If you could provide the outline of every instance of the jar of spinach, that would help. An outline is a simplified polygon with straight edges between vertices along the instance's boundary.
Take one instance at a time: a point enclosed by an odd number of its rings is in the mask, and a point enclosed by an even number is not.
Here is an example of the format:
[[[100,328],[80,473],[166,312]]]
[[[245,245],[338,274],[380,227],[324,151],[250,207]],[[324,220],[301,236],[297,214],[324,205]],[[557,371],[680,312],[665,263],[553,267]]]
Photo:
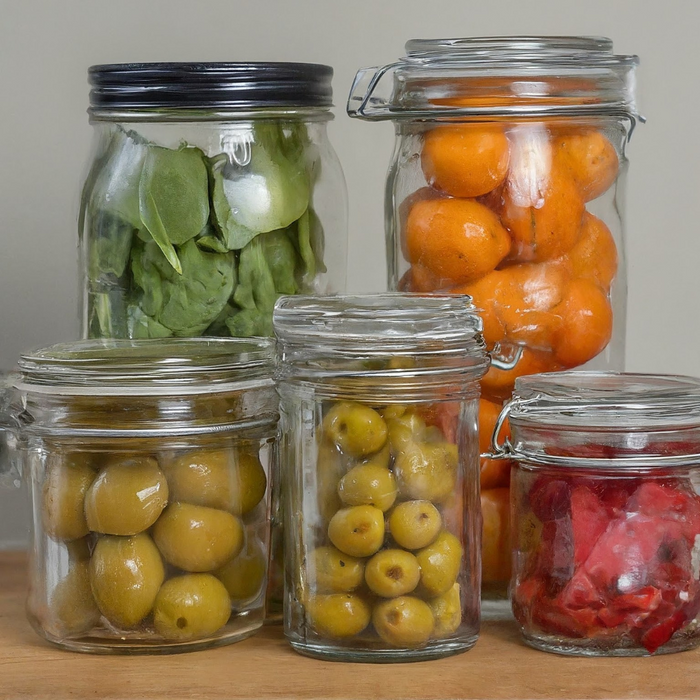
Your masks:
[[[325,128],[330,118],[332,69],[324,65],[292,63],[150,63],[94,66],[88,70],[91,87],[89,115],[96,132],[92,162],[82,194],[79,227],[83,283],[82,322],[86,337],[159,338],[173,336],[271,336],[273,305],[280,294],[324,294],[345,290],[347,198],[343,174]]]

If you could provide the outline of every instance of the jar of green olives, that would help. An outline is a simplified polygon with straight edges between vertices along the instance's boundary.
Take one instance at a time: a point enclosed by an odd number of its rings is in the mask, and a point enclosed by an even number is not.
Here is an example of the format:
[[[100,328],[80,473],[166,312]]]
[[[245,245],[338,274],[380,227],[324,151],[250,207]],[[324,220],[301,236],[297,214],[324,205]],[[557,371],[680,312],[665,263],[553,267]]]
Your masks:
[[[269,475],[274,452],[278,405],[272,377],[273,342],[266,339],[171,339],[158,341],[94,340],[58,345],[21,357],[16,384],[19,454],[34,506],[28,615],[33,628],[48,641],[71,650],[102,653],[157,653],[186,651],[233,642],[252,634],[263,622],[269,542]]]
[[[280,470],[283,475],[286,562],[285,597],[285,634],[295,650],[309,656],[348,661],[376,662],[426,660],[468,650],[477,640],[480,620],[480,558],[479,459],[477,426],[479,382],[488,366],[479,318],[468,296],[384,294],[371,296],[283,297],[275,307],[273,321],[278,340],[278,389],[280,396]]]

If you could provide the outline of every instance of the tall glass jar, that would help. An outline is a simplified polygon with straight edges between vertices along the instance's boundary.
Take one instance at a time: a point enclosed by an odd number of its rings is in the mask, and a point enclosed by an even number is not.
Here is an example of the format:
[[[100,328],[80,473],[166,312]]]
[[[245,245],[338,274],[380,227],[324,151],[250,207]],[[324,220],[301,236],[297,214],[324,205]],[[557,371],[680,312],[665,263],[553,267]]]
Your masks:
[[[470,294],[482,315],[487,346],[494,356],[512,364],[508,371],[493,365],[482,381],[481,422],[482,442],[487,445],[494,421],[519,376],[578,367],[621,370],[624,362],[626,295],[624,240],[625,177],[628,165],[625,146],[638,118],[634,93],[637,56],[613,55],[611,40],[594,37],[495,37],[408,41],[405,57],[391,65],[359,71],[347,105],[350,116],[370,120],[394,120],[397,140],[386,186],[386,227],[389,288],[421,292],[443,291]],[[510,570],[508,526],[509,465],[483,458],[481,468],[482,503],[484,511],[484,596],[505,599]]]
[[[632,656],[680,651],[700,645],[700,570],[697,565],[700,524],[700,380],[688,377],[590,372],[571,372],[518,378],[513,399],[503,411],[509,414],[512,435],[499,450],[515,460],[512,479],[513,547],[512,601],[514,614],[527,643],[539,649],[559,653],[592,656]]]
[[[474,645],[479,631],[480,521],[478,503],[478,457],[477,422],[479,379],[487,369],[480,321],[467,297],[431,297],[395,294],[328,298],[284,297],[275,307],[274,324],[278,340],[278,389],[281,399],[280,468],[284,478],[286,567],[285,633],[294,649],[306,655],[337,660],[375,662],[430,659],[464,651]]]
[[[161,653],[192,650],[234,642],[255,632],[263,623],[270,526],[270,477],[275,450],[277,399],[272,377],[273,343],[267,339],[167,339],[158,341],[86,341],[54,346],[21,357],[15,388],[15,409],[5,410],[3,424],[14,424],[21,469],[28,484],[33,507],[33,530],[30,558],[28,617],[35,630],[48,641],[71,650],[101,653]]]
[[[323,65],[290,63],[147,63],[92,66],[89,71],[91,87],[89,112],[95,135],[91,165],[83,190],[79,226],[82,278],[82,327],[86,337],[147,338],[205,336],[271,336],[272,307],[279,294],[339,292],[345,288],[347,221],[347,195],[341,166],[327,137],[326,126],[331,117],[331,68]]]

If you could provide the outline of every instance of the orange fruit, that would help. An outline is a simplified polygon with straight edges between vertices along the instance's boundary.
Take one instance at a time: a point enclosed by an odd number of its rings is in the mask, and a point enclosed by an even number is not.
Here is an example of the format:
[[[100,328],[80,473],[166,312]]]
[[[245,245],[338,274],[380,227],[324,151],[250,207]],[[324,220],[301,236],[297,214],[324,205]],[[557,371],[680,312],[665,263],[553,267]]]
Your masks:
[[[615,147],[604,134],[597,130],[584,130],[563,135],[555,140],[554,149],[554,156],[556,163],[571,176],[586,203],[600,196],[612,186],[617,176],[619,169],[619,160]]]
[[[551,169],[540,174],[528,168],[518,171],[511,170],[504,192],[501,219],[510,232],[513,240],[511,258],[518,261],[544,261],[559,257],[570,250],[579,238],[584,210],[583,200],[573,180],[559,169]]]
[[[564,258],[568,263],[573,277],[593,280],[602,287],[605,291],[609,291],[613,279],[616,273],[618,264],[618,255],[616,245],[612,234],[603,221],[588,213],[584,213],[583,224],[579,240]]]
[[[409,214],[406,226],[406,244],[409,261],[413,264],[421,264],[439,279],[455,284],[467,283],[478,279],[495,268],[508,253],[510,248],[510,238],[495,214],[482,204],[470,199],[440,199],[418,201],[413,206]]]
[[[511,572],[510,502],[510,489],[501,487],[482,491],[481,496],[481,505],[483,522],[482,541],[482,583],[495,583],[509,580]]]
[[[447,285],[442,284],[424,265],[417,264],[408,269],[402,277],[398,284],[398,290],[401,291],[421,293],[428,293],[444,289]]]
[[[503,459],[492,459],[480,457],[480,484],[482,490],[509,485],[510,477],[511,461]],[[480,399],[479,406],[479,447],[480,453],[490,452],[493,433],[496,421],[502,409],[502,405],[485,399]],[[507,419],[499,435],[499,442],[510,437],[510,428]]]
[[[483,323],[483,335],[487,345],[491,347],[502,340],[505,336],[505,328],[499,314],[500,304],[500,296],[499,291],[503,280],[503,276],[500,271],[493,271],[470,285],[464,285],[452,288],[450,292],[456,294],[467,294],[471,296]]]
[[[584,364],[600,353],[608,344],[612,335],[613,317],[611,304],[605,292],[593,281],[586,279],[574,279],[570,283],[562,301],[553,311],[561,317],[561,326],[554,340],[554,354],[557,361],[566,368],[572,368]]]
[[[425,134],[421,160],[422,167],[427,183],[454,197],[475,197],[486,194],[496,188],[504,179],[508,170],[509,156],[509,143],[502,127],[494,124],[488,125],[465,124],[453,126],[438,126]]]
[[[408,260],[408,251],[406,243],[406,230],[408,217],[414,205],[418,202],[433,199],[442,199],[446,196],[430,187],[422,187],[407,196],[398,207],[397,212],[397,220],[395,223],[398,227],[400,234],[401,251],[402,251],[404,258]]]
[[[481,380],[482,394],[491,400],[506,400],[511,396],[516,378],[525,375],[561,370],[562,366],[550,352],[523,347],[523,352],[521,358],[513,369],[503,370],[492,366]]]

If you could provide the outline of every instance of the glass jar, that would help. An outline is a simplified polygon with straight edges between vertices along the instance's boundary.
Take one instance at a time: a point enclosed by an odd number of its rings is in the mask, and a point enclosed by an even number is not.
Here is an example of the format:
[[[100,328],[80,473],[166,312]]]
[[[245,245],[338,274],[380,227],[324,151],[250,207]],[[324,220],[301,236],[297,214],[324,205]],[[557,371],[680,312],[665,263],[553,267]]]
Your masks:
[[[470,294],[481,312],[488,351],[512,365],[507,371],[493,365],[482,381],[481,421],[482,441],[487,445],[496,416],[519,376],[576,367],[622,370],[624,360],[626,293],[624,242],[625,179],[628,163],[624,148],[639,117],[635,106],[634,75],[638,57],[614,55],[610,39],[592,37],[493,37],[408,41],[405,57],[393,64],[359,71],[349,98],[348,114],[361,119],[395,121],[396,144],[386,183],[386,229],[389,288],[420,292],[444,291]],[[481,467],[482,505],[484,509],[484,597],[505,599],[509,576],[508,503],[509,467],[484,458]]]
[[[284,478],[286,568],[285,633],[294,649],[305,655],[336,660],[374,662],[420,660],[440,657],[470,649],[477,639],[479,627],[479,573],[478,442],[477,438],[478,380],[488,368],[479,320],[467,296],[421,298],[414,295],[391,294],[328,298],[284,297],[276,305],[273,322],[278,340],[278,389],[280,396],[280,469]]]
[[[277,417],[277,400],[272,377],[273,343],[267,339],[167,339],[159,341],[83,341],[55,346],[21,357],[15,388],[14,410],[4,416],[14,421],[21,467],[28,484],[33,508],[33,530],[30,560],[28,615],[33,628],[48,641],[70,650],[103,653],[160,653],[193,650],[237,641],[255,632],[263,622],[269,535],[269,476],[273,460]]]
[[[698,564],[700,528],[700,380],[686,377],[595,372],[571,372],[518,378],[514,397],[500,417],[509,416],[512,437],[495,451],[515,460],[512,477],[513,553],[512,606],[526,643],[544,651],[589,656],[632,656],[680,651],[700,645],[700,571]]]
[[[82,278],[82,324],[85,337],[145,338],[207,336],[272,336],[272,308],[279,294],[339,292],[345,288],[347,221],[347,194],[341,166],[327,137],[326,126],[330,118],[332,68],[323,65],[290,63],[148,63],[105,65],[90,67],[90,119],[96,131],[90,169],[83,190],[79,226]]]

